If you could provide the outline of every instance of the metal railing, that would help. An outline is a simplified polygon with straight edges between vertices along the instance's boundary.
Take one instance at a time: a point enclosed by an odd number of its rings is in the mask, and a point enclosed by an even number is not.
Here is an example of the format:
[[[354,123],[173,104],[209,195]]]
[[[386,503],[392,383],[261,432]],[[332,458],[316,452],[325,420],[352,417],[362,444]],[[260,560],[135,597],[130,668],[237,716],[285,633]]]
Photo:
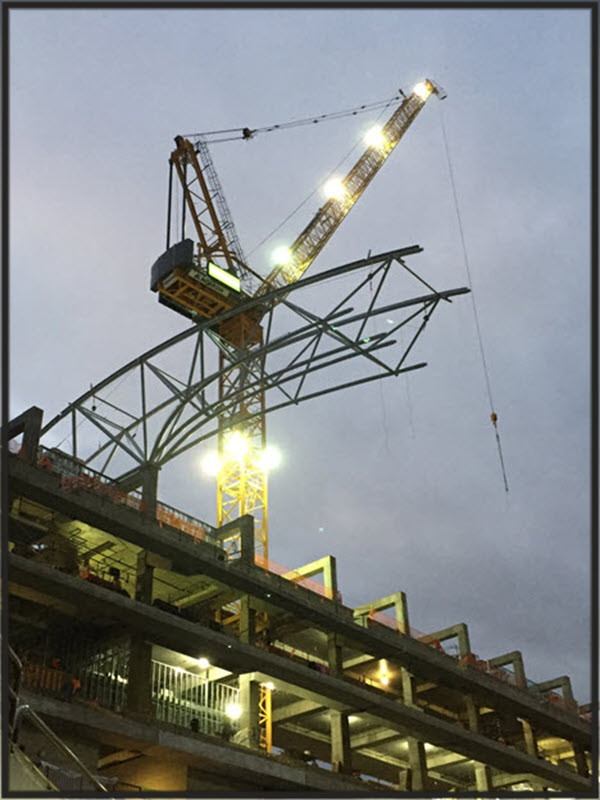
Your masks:
[[[11,686],[8,691],[15,711],[11,714],[11,723],[9,728],[11,740],[16,743],[18,735],[21,718],[26,716],[33,725],[64,755],[73,762],[98,791],[107,792],[106,787],[95,777],[78,757],[52,730],[28,704],[19,704],[19,693]],[[20,686],[20,676],[23,670],[23,663],[9,644],[8,649],[9,657],[15,666],[18,674],[17,686]]]

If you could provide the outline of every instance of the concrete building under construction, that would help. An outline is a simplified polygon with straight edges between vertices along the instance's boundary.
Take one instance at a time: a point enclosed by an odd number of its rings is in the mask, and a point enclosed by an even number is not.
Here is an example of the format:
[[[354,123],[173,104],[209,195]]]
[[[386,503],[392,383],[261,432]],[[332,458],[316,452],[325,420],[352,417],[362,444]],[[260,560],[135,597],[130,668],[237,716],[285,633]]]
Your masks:
[[[577,705],[566,675],[537,684],[528,681],[521,652],[503,653],[484,661],[477,658],[465,622],[424,635],[410,628],[408,599],[402,591],[354,609],[343,604],[332,554],[289,571],[255,557],[253,520],[250,515],[216,529],[157,501],[155,476],[144,481],[141,491],[125,491],[64,453],[39,446],[42,411],[34,407],[10,424],[9,437],[21,436],[19,452],[8,455],[9,519],[8,592],[8,642],[14,658],[11,674],[11,788],[24,788],[22,758],[34,761],[40,780],[63,791],[94,788],[63,749],[66,744],[93,779],[111,791],[182,790],[260,792],[304,791],[345,792],[386,790],[501,791],[556,789],[575,793],[590,790],[591,709]],[[45,723],[64,746],[56,749],[37,721]]]

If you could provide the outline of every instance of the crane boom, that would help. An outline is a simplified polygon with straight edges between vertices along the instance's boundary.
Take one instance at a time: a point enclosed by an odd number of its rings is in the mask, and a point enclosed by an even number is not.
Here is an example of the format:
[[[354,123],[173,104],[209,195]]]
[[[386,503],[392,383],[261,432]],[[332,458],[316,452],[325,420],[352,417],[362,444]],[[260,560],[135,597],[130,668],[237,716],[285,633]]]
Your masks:
[[[270,288],[281,288],[299,279],[313,262],[369,184],[423,107],[429,96],[433,93],[439,94],[438,89],[431,81],[427,80],[417,86],[396,110],[382,129],[379,142],[369,145],[341,183],[343,188],[343,193],[326,201],[289,248],[289,260],[284,264],[276,265],[258,292],[262,293]]]

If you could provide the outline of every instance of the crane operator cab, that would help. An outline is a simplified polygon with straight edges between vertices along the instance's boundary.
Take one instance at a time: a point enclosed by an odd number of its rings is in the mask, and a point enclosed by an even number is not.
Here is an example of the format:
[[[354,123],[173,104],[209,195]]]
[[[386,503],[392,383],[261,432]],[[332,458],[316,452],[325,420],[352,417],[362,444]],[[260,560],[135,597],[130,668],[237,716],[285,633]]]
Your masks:
[[[209,260],[203,266],[195,254],[193,241],[186,238],[170,247],[156,260],[151,269],[151,290],[159,293],[159,302],[196,322],[202,318],[211,319],[222,312],[233,308],[250,297],[242,290],[240,278]],[[217,331],[237,347],[261,341],[261,331],[258,322],[260,311],[256,308],[241,313],[222,322]]]

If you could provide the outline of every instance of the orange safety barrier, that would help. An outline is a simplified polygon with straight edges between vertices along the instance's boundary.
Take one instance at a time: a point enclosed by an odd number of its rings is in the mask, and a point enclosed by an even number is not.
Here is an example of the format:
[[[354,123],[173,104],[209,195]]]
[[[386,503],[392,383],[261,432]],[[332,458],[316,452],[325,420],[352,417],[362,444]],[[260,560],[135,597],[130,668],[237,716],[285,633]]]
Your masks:
[[[255,554],[255,564],[268,571],[281,576],[316,593],[340,603],[342,602],[342,595],[338,591],[334,599],[332,590],[317,581],[302,575],[273,561],[269,560],[258,554]]]
[[[95,493],[106,497],[113,502],[125,505],[139,511],[145,511],[146,505],[140,497],[124,492],[114,485],[103,481],[98,477],[84,473],[76,476],[61,475],[61,488],[70,491],[80,490],[81,489],[94,491]]]
[[[400,632],[396,620],[383,612],[371,610],[368,616],[369,620],[379,623]],[[419,638],[426,635],[416,629],[409,627],[409,635],[414,638]]]
[[[23,668],[22,677],[22,687],[37,690],[55,692],[59,693],[63,686],[66,675],[66,673],[58,669],[46,667],[40,664],[32,663],[26,663]]]
[[[185,519],[174,512],[158,506],[156,510],[156,517],[161,527],[165,524],[177,529],[193,537],[195,542],[204,540],[206,537],[206,531],[204,527]]]

